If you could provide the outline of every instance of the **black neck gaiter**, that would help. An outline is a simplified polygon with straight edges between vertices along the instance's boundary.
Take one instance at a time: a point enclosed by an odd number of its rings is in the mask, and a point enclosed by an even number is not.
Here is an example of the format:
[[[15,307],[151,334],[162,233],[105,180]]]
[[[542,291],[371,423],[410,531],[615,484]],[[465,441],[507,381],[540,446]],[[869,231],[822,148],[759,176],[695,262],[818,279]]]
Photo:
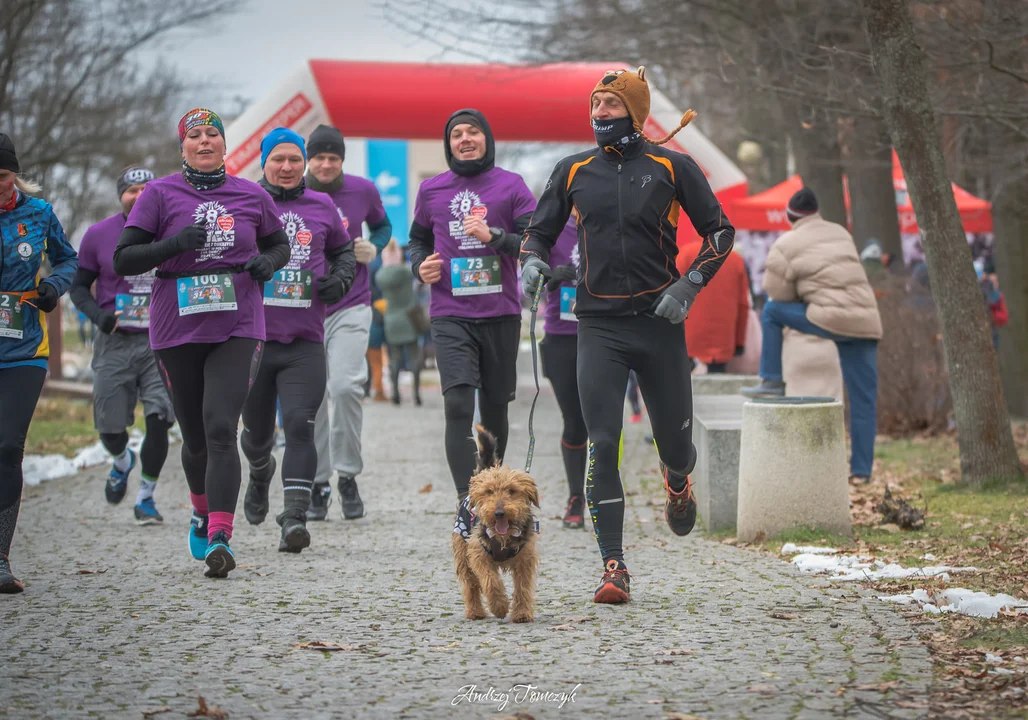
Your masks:
[[[334,192],[342,188],[344,179],[343,173],[340,173],[338,177],[327,183],[322,183],[314,176],[309,171],[304,178],[307,187],[314,191],[318,192],[329,193]]]
[[[224,184],[226,177],[226,169],[224,163],[217,169],[211,172],[203,172],[192,167],[183,159],[183,177],[191,186],[200,191],[205,191],[214,189]]]
[[[305,179],[301,178],[299,185],[293,188],[287,189],[280,186],[271,184],[263,175],[258,181],[258,184],[267,191],[272,198],[278,201],[291,201],[299,198],[304,194],[305,186]]]

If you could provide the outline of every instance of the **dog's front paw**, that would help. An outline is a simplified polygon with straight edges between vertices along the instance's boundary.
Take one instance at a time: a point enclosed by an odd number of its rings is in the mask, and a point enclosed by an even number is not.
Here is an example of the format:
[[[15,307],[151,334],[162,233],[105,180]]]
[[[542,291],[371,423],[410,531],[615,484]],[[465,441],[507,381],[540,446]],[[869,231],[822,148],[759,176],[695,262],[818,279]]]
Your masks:
[[[505,598],[501,600],[490,600],[489,604],[489,608],[493,615],[498,618],[505,618],[508,613],[509,609],[508,601]]]
[[[477,620],[484,619],[488,616],[484,609],[480,605],[479,607],[466,609],[465,618],[471,620]]]
[[[530,611],[517,611],[512,614],[510,621],[513,623],[527,623],[534,622],[534,617]]]

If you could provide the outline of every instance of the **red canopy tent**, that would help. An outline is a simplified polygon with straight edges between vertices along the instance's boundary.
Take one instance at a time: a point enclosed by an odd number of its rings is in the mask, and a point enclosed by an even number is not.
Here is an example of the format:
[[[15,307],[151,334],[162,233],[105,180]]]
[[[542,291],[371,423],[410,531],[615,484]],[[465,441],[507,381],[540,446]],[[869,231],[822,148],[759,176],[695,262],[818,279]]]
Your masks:
[[[729,206],[729,218],[737,229],[757,231],[786,231],[790,229],[785,210],[789,198],[804,185],[800,176],[794,175],[782,183],[764,192],[745,198],[737,199]],[[954,195],[965,231],[969,233],[985,233],[992,232],[991,204],[952,184]],[[917,234],[919,230],[914,210],[910,200],[904,175],[895,152],[893,152],[893,179],[901,234]],[[848,191],[845,199],[848,210],[850,206]]]

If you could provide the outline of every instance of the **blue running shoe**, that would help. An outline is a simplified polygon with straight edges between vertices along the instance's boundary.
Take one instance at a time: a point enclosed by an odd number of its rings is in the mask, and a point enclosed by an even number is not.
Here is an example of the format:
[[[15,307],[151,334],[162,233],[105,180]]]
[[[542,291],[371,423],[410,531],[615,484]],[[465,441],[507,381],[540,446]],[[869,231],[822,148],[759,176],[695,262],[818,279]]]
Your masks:
[[[135,516],[138,525],[143,526],[163,523],[163,518],[156,508],[154,499],[151,496],[135,506],[134,511]]]
[[[204,560],[208,547],[208,517],[200,515],[194,511],[192,516],[188,539],[190,552],[193,558],[197,560]]]
[[[105,495],[108,502],[113,505],[119,504],[123,499],[126,493],[128,478],[136,463],[136,453],[129,448],[130,466],[125,472],[119,472],[113,465],[106,482],[105,489]]]
[[[214,534],[206,551],[205,560],[208,568],[205,572],[205,576],[211,578],[226,578],[231,570],[236,567],[234,556],[230,548],[228,535],[223,531],[219,531]]]

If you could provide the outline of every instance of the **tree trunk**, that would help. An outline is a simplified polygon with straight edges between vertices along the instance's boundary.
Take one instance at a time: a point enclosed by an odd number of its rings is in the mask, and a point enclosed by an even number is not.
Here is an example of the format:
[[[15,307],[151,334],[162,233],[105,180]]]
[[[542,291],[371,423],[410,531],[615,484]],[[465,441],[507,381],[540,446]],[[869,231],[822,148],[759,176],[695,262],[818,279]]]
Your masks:
[[[892,172],[892,147],[887,128],[880,118],[857,118],[855,124],[849,155],[846,166],[853,222],[852,233],[858,249],[863,249],[871,239],[878,240],[883,252],[889,255],[893,268],[903,269],[903,257],[900,230]]]
[[[1024,359],[1028,356],[1028,174],[1023,174],[1019,180],[1006,185],[995,197],[992,208],[994,227],[994,252],[999,279],[999,286],[1004,295],[1009,315],[1009,323],[1000,333],[1000,363],[1007,397],[1011,413],[1020,417],[1028,417],[1028,376]]]
[[[1014,442],[982,294],[979,289],[948,176],[939,133],[928,89],[928,69],[924,52],[917,44],[906,0],[863,0],[872,59],[883,99],[886,121],[905,171],[907,184],[923,239],[931,286],[937,305],[951,381],[963,481],[978,487],[987,479],[1024,479]]]
[[[847,227],[847,219],[842,178],[842,160],[837,128],[833,119],[822,116],[813,121],[804,119],[804,115],[801,111],[796,114],[796,122],[792,124],[791,134],[799,173],[805,185],[813,190],[817,197],[820,213],[823,218]]]

